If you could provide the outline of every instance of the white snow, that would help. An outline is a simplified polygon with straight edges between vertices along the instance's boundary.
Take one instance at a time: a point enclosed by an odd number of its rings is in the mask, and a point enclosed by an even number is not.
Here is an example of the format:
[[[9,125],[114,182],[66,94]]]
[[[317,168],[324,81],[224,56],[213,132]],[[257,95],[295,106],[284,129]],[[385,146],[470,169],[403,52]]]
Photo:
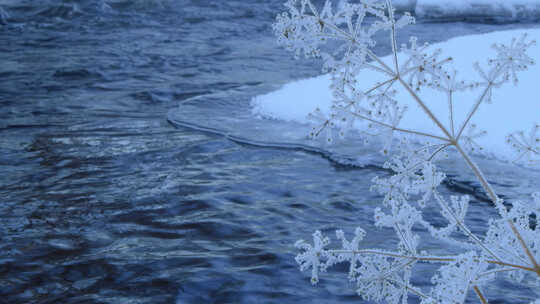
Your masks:
[[[431,17],[460,16],[466,15],[473,16],[497,16],[514,19],[524,17],[533,17],[538,15],[540,10],[540,1],[536,0],[417,0],[414,12],[418,17]]]
[[[524,20],[522,19],[537,20],[540,16],[540,0],[393,0],[391,4],[399,11],[407,11],[412,13],[421,18],[435,19],[458,18],[490,18],[498,20]],[[341,0],[341,2],[349,1],[354,2],[351,0]]]
[[[519,81],[518,86],[508,83],[494,91],[492,104],[483,103],[472,121],[479,129],[488,131],[487,135],[476,141],[490,154],[505,160],[514,159],[516,153],[505,143],[505,138],[508,134],[522,130],[527,133],[535,123],[540,123],[540,64],[535,64],[528,70],[518,74]],[[267,94],[254,97],[252,103],[253,115],[308,124],[307,115],[317,107],[328,114],[332,99],[332,94],[329,88],[330,75],[323,75],[318,77],[291,82],[278,90]],[[497,32],[480,35],[458,37],[442,43],[432,45],[430,49],[439,48],[443,50],[442,58],[452,56],[453,66],[458,72],[458,78],[465,80],[481,80],[472,66],[475,61],[485,68],[487,59],[495,57],[495,51],[490,47],[494,42],[509,44],[513,37],[519,38],[523,33],[527,33],[529,39],[534,39],[540,43],[540,29]],[[400,127],[434,133],[433,123],[426,119],[426,115],[408,94],[398,86],[394,86],[399,89],[396,98],[400,103],[408,105],[409,109],[401,122]],[[448,104],[444,94],[423,88],[419,95],[448,127]],[[472,105],[481,92],[474,90],[456,94],[454,99],[455,111],[455,124],[457,129]],[[384,80],[381,75],[370,70],[365,70],[360,75],[358,81],[368,87],[376,81]],[[540,46],[534,44],[527,53],[536,61],[540,62]],[[390,63],[392,59],[388,56],[382,59]]]

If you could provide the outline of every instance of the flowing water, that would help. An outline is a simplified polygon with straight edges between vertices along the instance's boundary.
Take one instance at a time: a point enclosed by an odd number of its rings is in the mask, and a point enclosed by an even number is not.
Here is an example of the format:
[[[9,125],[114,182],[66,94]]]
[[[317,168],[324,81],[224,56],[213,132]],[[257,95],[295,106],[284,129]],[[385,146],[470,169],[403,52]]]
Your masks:
[[[292,145],[275,145],[260,139],[256,142],[236,137],[235,130],[245,128],[250,99],[292,80],[319,74],[320,63],[304,60],[296,61],[275,45],[270,26],[282,6],[282,0],[175,1],[143,0],[20,1],[2,0],[0,8],[0,303],[344,303],[361,302],[340,271],[323,276],[319,287],[310,286],[308,274],[298,272],[293,244],[299,238],[309,239],[315,228],[330,233],[340,227],[350,234],[358,224],[369,231],[366,246],[391,248],[394,243],[387,231],[374,230],[372,213],[381,198],[368,190],[374,176],[387,174],[377,164],[383,159],[372,155],[361,167],[336,158],[323,151]],[[404,31],[426,41],[439,41],[460,35],[523,27],[536,27],[534,20],[502,23],[423,20]],[[483,232],[486,215],[494,213],[471,176],[461,176],[446,182],[443,192],[469,193],[475,197],[469,220],[475,232]],[[538,172],[519,173],[503,166],[490,166],[493,173],[506,173],[495,182],[503,196],[513,197],[527,194],[537,185]],[[523,303],[535,290],[501,283],[488,289],[494,303]],[[382,44],[375,51],[382,55],[390,50]],[[414,283],[425,287],[428,279],[419,279]]]

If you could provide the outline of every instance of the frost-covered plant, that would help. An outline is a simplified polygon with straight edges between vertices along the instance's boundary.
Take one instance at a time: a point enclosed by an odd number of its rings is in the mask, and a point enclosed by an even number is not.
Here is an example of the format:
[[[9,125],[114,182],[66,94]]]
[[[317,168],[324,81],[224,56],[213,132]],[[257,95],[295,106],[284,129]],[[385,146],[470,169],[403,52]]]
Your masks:
[[[348,278],[356,284],[356,290],[364,299],[392,303],[407,303],[410,295],[420,298],[421,303],[464,303],[468,295],[474,291],[481,303],[488,303],[482,287],[500,275],[507,274],[509,279],[521,282],[526,277],[540,287],[540,193],[534,194],[530,203],[513,202],[504,204],[468,153],[479,149],[475,139],[483,134],[470,121],[482,104],[491,102],[492,92],[506,82],[518,83],[518,74],[534,62],[525,52],[533,43],[524,36],[512,40],[509,45],[497,44],[493,46],[497,55],[484,66],[474,64],[481,81],[470,83],[459,81],[457,72],[447,67],[453,58],[440,58],[441,50],[427,53],[427,44],[420,45],[414,36],[398,51],[396,30],[414,22],[414,18],[406,13],[396,18],[390,1],[361,0],[357,3],[342,2],[336,9],[328,0],[320,10],[309,0],[290,0],[286,2],[287,11],[279,15],[273,27],[280,44],[300,55],[322,58],[325,70],[331,73],[334,99],[330,114],[325,116],[318,108],[310,116],[317,124],[309,135],[315,139],[324,133],[325,141],[332,142],[337,134],[343,138],[353,126],[363,122],[368,129],[364,136],[375,134],[384,139],[383,153],[391,156],[384,166],[393,172],[392,176],[374,178],[372,189],[384,196],[381,208],[375,209],[375,222],[378,227],[388,227],[394,230],[399,240],[396,250],[364,248],[362,242],[366,232],[360,228],[356,229],[353,239],[349,241],[341,229],[336,232],[341,248],[329,249],[330,239],[317,230],[313,235],[313,242],[297,241],[296,246],[301,252],[295,257],[302,270],[311,270],[311,283],[316,284],[319,280],[319,274],[337,263],[348,263]],[[499,217],[490,219],[486,235],[476,235],[465,223],[470,198],[466,196],[445,196],[437,189],[446,176],[434,165],[439,156],[452,149],[460,155],[475,175],[495,207]],[[428,133],[400,127],[400,122],[407,109],[394,99],[396,86],[401,86],[436,126],[438,132]],[[507,140],[518,153],[518,158],[527,158],[532,164],[540,157],[539,126],[535,125],[528,135],[521,133],[509,135]],[[448,104],[448,119],[442,119],[433,113],[428,102],[420,97],[424,87],[442,91]],[[411,283],[417,263],[434,263],[440,266],[432,281],[432,290],[424,290]],[[455,93],[464,90],[476,90],[480,93],[459,125],[454,113],[453,100]],[[459,254],[439,254],[444,245],[435,252],[426,251],[421,244],[422,239],[413,227],[425,228],[433,239],[449,243],[462,249]],[[380,32],[388,32],[392,49],[392,63],[386,63],[373,53],[374,35]],[[378,72],[387,78],[366,90],[357,83],[358,73],[367,69]],[[446,220],[446,226],[433,225],[422,212],[429,205],[435,206]],[[405,133],[399,143],[394,142],[394,133]],[[409,141],[407,137],[420,137],[422,141]]]

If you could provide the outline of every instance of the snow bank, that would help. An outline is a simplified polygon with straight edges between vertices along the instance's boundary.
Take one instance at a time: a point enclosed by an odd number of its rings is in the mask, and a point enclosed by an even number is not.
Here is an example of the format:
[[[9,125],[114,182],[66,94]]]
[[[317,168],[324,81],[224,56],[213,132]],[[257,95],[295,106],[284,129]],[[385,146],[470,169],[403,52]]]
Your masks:
[[[392,3],[393,6],[399,11],[405,11],[414,12],[417,0],[393,0]]]
[[[540,123],[540,63],[518,75],[519,83],[517,87],[509,83],[494,91],[492,104],[483,104],[472,120],[480,130],[486,130],[489,134],[476,140],[488,153],[502,159],[514,159],[515,153],[505,142],[506,135],[521,130],[529,132],[534,123]],[[329,112],[332,96],[329,86],[330,82],[329,74],[314,78],[292,82],[273,92],[252,98],[253,115],[309,124],[306,115],[318,106],[324,112]],[[495,42],[508,44],[513,38],[527,32],[529,39],[534,39],[540,42],[540,29],[498,32],[493,33],[455,38],[443,43],[432,45],[431,48],[442,48],[444,57],[453,56],[454,68],[459,71],[458,78],[465,80],[480,80],[477,73],[471,66],[475,61],[485,66],[487,58],[495,57],[495,51],[489,47]],[[409,109],[402,121],[400,127],[434,132],[433,124],[425,118],[425,114],[403,89],[396,96],[398,101],[408,105]],[[423,89],[420,95],[439,118],[448,125],[448,106],[445,95],[428,89]],[[472,105],[481,92],[474,90],[456,94],[454,99],[456,123],[456,128],[460,125]],[[365,83],[367,87],[375,81],[383,80],[379,74],[366,70],[359,77],[359,83]],[[528,53],[538,62],[540,58],[540,47],[536,45],[530,48]],[[391,62],[391,57],[385,57],[384,61]]]
[[[419,18],[438,19],[475,18],[489,18],[497,20],[539,19],[540,15],[540,1],[536,0],[417,0],[414,12]]]

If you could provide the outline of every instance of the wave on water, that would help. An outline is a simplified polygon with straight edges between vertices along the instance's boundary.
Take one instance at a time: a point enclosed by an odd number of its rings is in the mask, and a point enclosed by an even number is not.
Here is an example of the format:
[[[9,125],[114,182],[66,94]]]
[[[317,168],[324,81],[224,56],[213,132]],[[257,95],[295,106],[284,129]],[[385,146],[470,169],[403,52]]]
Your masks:
[[[402,12],[407,11],[415,15],[420,21],[431,22],[441,22],[464,21],[492,23],[504,23],[527,22],[540,20],[540,2],[533,0],[394,0],[393,4],[397,10]],[[97,0],[65,1],[61,2],[48,0],[40,1],[25,1],[5,0],[0,7],[0,25],[6,25],[11,17],[17,22],[45,17],[49,18],[72,19],[85,14],[95,15],[104,13],[129,11],[142,12],[161,10],[175,11],[181,15],[185,14],[183,3],[171,0]],[[353,2],[358,0],[341,0]]]
[[[16,23],[22,23],[32,21],[40,22],[46,20],[72,20],[81,16],[100,17],[105,14],[113,13],[113,15],[119,14],[147,12],[168,10],[178,12],[182,16],[182,5],[171,0],[93,0],[71,1],[62,1],[62,2],[50,0],[38,1],[24,1],[6,0],[1,3],[0,10],[0,25],[6,25],[11,22]]]
[[[8,22],[7,21],[9,17],[9,14],[4,10],[2,6],[0,6],[0,25],[7,25]]]

